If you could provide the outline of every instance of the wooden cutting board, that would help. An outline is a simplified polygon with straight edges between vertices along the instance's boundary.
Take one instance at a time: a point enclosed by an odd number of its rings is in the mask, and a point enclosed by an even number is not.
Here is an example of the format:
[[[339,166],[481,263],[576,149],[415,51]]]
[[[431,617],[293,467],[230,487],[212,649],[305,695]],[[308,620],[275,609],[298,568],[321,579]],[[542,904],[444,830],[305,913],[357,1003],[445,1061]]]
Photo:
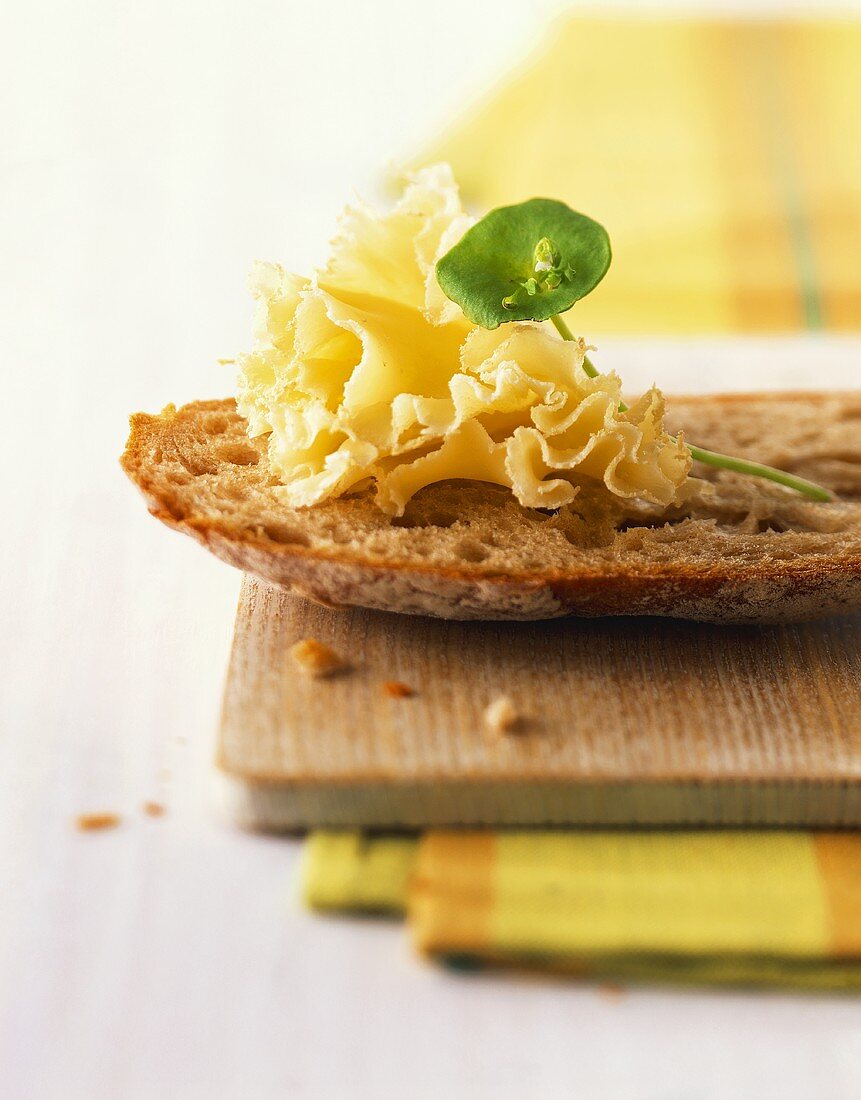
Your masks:
[[[861,616],[783,627],[723,627],[658,619],[562,620],[534,623],[466,623],[406,617],[356,609],[329,610],[247,576],[241,592],[223,710],[218,762],[231,812],[243,825],[273,831],[319,826],[420,827],[431,825],[587,825],[676,824],[861,826]],[[349,670],[329,679],[311,679],[288,656],[290,645],[310,637],[332,646],[350,664]],[[523,731],[494,739],[485,727],[484,707],[500,693],[509,695],[525,718]],[[396,679],[415,689],[412,697],[391,698],[382,685]]]

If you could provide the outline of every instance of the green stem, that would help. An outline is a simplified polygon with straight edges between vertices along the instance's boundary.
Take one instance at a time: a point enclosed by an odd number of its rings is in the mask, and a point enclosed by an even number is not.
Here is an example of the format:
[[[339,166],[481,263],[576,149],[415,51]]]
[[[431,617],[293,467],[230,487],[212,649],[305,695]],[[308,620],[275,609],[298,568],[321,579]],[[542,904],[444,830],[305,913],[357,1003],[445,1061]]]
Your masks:
[[[571,341],[575,341],[576,339],[562,316],[557,314],[550,318],[552,322],[564,340]],[[587,355],[584,355],[583,366],[585,372],[589,377],[594,378],[598,377],[600,373],[591,361]],[[627,411],[628,407],[624,402],[620,401],[619,407],[621,411]]]
[[[832,494],[824,488],[810,481],[769,466],[725,455],[692,445],[687,446],[693,458],[705,464],[757,477],[761,477],[786,486],[815,500],[825,502],[832,500]]]
[[[772,467],[742,459],[729,456],[688,444],[688,450],[693,458],[707,465],[767,479],[790,488],[817,501],[825,502],[833,500],[830,492],[817,484]],[[576,339],[567,324],[561,316],[555,315],[550,319],[564,340],[572,341]],[[586,374],[593,379],[600,373],[588,357],[584,356],[583,367]],[[619,406],[620,411],[627,411],[628,407],[625,403],[620,401]]]

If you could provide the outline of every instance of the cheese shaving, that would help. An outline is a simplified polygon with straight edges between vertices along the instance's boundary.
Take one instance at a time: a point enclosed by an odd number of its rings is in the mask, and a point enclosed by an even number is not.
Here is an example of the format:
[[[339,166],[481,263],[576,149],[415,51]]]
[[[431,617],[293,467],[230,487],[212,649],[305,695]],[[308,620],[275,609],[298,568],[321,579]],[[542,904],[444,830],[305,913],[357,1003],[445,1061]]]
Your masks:
[[[309,280],[288,273],[277,264],[257,263],[250,282],[258,305],[254,328],[255,350],[239,358],[240,378],[238,405],[252,436],[268,434],[269,469],[280,479],[286,504],[305,507],[373,483],[381,509],[400,516],[410,498],[426,485],[448,479],[472,479],[507,486],[524,507],[554,509],[573,501],[584,479],[600,480],[612,494],[667,506],[683,499],[691,458],[682,438],[671,438],[663,428],[664,397],[655,387],[623,413],[620,381],[614,373],[591,378],[584,372],[585,341],[561,341],[547,324],[515,323],[490,331],[473,326],[438,287],[434,266],[473,223],[463,210],[450,168],[439,164],[409,176],[402,199],[386,214],[358,204],[345,212],[327,264]]]

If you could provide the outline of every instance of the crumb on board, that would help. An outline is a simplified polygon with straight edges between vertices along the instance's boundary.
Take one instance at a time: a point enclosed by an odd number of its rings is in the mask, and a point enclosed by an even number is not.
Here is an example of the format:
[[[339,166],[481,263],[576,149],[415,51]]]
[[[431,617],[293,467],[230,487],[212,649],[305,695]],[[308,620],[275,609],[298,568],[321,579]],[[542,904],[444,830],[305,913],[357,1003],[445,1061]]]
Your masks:
[[[394,698],[406,698],[414,695],[415,691],[411,686],[401,681],[385,681],[382,685],[383,692],[388,696]]]
[[[622,1001],[627,995],[628,991],[624,986],[612,981],[606,981],[597,986],[598,995],[603,999],[609,1001]]]
[[[114,813],[108,812],[80,813],[75,819],[75,825],[78,831],[85,832],[97,831],[115,828],[121,823],[121,815]]]
[[[155,801],[145,801],[142,807],[144,814],[150,817],[161,817],[165,815],[166,809],[163,804]]]
[[[521,716],[510,697],[505,695],[499,695],[488,704],[484,711],[484,721],[489,732],[495,737],[499,737],[516,730],[520,724]]]
[[[330,676],[346,667],[339,655],[328,646],[312,638],[308,638],[299,641],[290,647],[289,653],[295,664],[307,675],[317,678]]]

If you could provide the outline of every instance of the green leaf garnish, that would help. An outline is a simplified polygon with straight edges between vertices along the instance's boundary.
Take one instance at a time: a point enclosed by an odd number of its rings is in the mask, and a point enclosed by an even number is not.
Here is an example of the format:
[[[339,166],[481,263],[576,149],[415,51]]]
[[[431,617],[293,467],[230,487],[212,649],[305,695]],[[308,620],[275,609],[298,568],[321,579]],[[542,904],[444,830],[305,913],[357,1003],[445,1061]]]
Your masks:
[[[493,210],[474,226],[436,265],[437,280],[445,294],[459,305],[470,321],[491,330],[506,322],[528,320],[543,321],[565,311],[591,291],[603,277],[610,265],[611,251],[608,235],[600,224],[556,200],[539,198]]]

